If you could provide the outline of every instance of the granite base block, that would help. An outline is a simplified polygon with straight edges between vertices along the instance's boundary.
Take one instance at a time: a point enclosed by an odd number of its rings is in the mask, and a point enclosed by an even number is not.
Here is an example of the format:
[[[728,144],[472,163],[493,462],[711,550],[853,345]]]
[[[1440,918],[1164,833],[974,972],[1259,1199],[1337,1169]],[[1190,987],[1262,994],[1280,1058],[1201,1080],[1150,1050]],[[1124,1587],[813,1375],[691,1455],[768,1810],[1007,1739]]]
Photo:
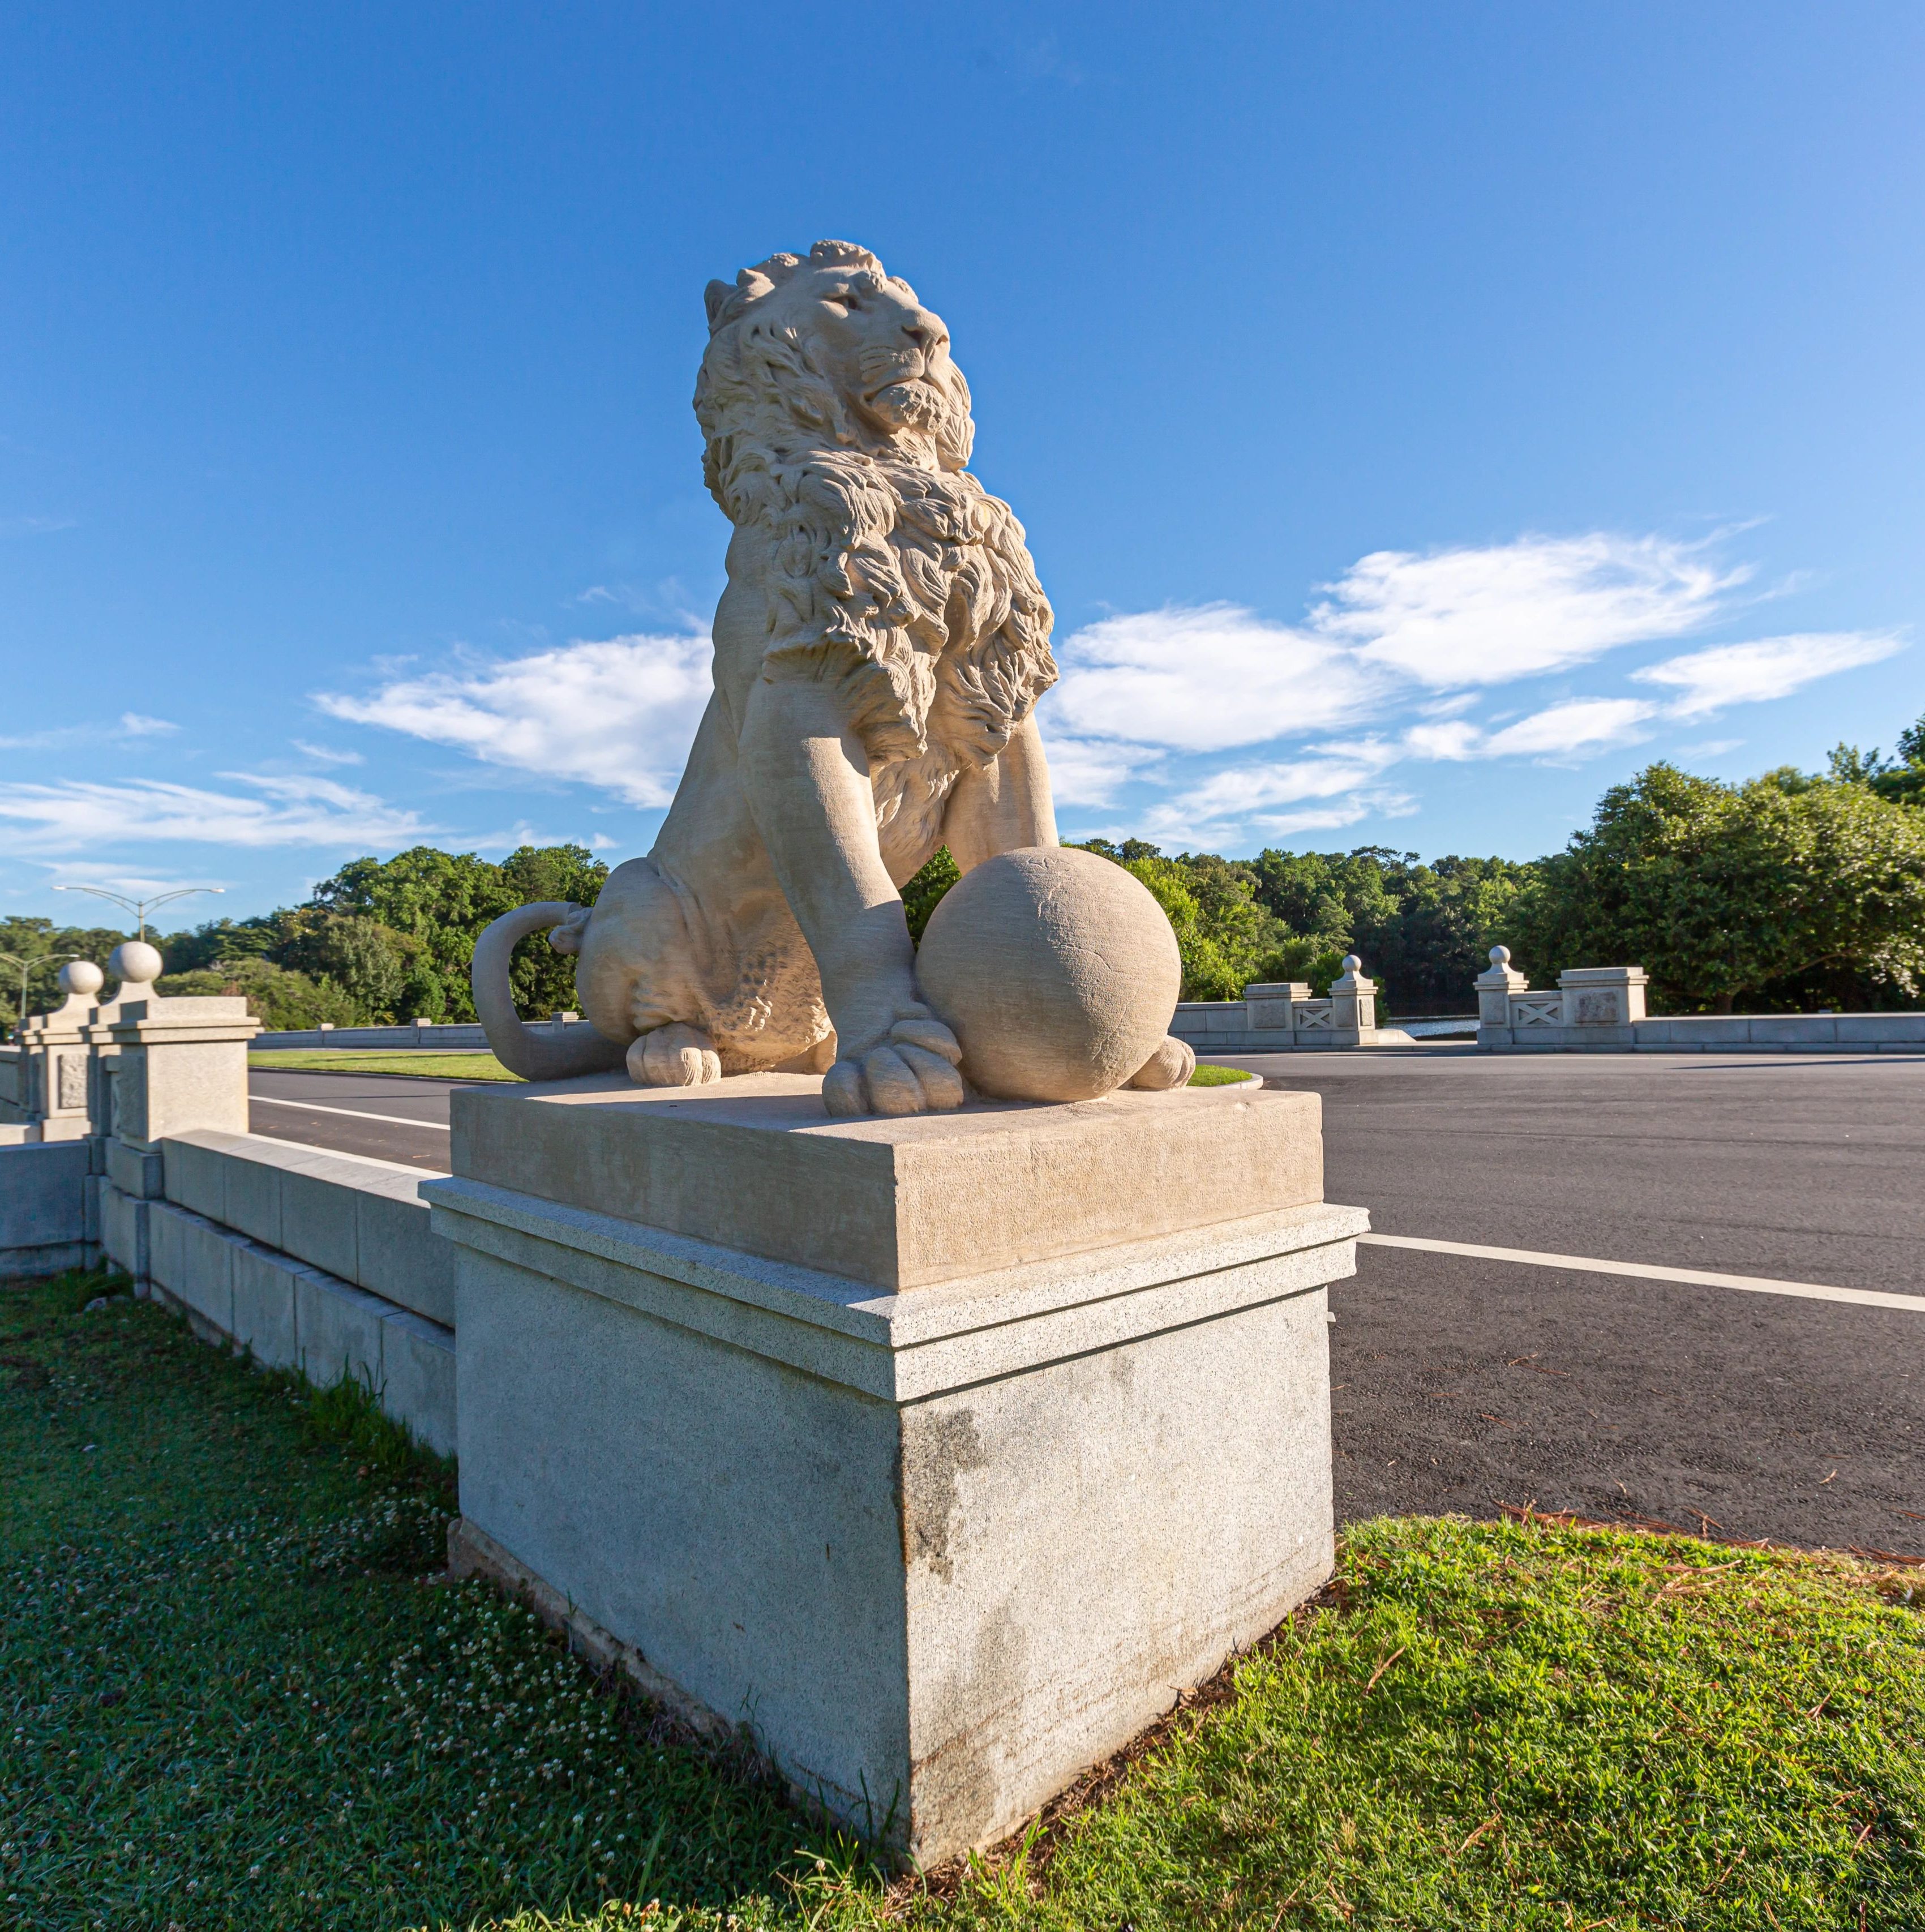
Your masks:
[[[1317,1112],[1300,1096],[1222,1090],[909,1122],[839,1124],[778,1108],[763,1124],[697,1114],[695,1144],[678,1149],[676,1115],[633,1090],[558,1108],[542,1122],[543,1172],[564,1172],[573,1136],[640,1150],[619,1216],[465,1175],[457,1111],[454,1178],[425,1184],[437,1229],[457,1243],[457,1379],[461,1509],[466,1531],[719,1724],[744,1727],[784,1777],[860,1829],[928,1862],[995,1840],[1278,1622],[1327,1577],[1333,1561],[1325,1286],[1351,1273],[1362,1212],[1322,1203]],[[775,1259],[686,1232],[703,1210],[690,1181],[704,1148],[752,1183],[758,1133],[811,1135],[815,1145],[770,1150],[796,1225]],[[1181,1228],[1182,1199],[1147,1196],[1145,1170],[1205,1173],[1213,1140],[1254,1211]],[[1062,1252],[1062,1227],[1089,1225],[1087,1203],[1030,1235],[998,1207],[1046,1208],[1052,1175],[1096,1178],[1115,1238]],[[947,1227],[876,1226],[838,1250],[852,1200],[887,1218],[905,1196],[924,1214],[957,1202]],[[647,1224],[652,1166],[684,1226]],[[971,1230],[994,1229],[989,1265],[966,1265]],[[497,1161],[513,1136],[492,1112],[484,1156]],[[799,1252],[853,1257],[844,1274],[793,1258]],[[653,1107],[652,1119],[597,1123],[599,1109]],[[889,1166],[906,1147],[909,1186],[890,1194]]]

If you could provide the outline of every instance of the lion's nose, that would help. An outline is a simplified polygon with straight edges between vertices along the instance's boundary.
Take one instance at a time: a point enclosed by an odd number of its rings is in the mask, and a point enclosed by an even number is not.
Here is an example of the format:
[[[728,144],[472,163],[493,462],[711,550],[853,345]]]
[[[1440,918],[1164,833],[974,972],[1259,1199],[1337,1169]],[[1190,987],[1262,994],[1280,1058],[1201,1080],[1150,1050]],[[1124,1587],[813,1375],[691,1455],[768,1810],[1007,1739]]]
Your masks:
[[[937,320],[927,311],[916,310],[908,315],[901,323],[901,332],[910,341],[926,352],[946,340],[946,332]]]

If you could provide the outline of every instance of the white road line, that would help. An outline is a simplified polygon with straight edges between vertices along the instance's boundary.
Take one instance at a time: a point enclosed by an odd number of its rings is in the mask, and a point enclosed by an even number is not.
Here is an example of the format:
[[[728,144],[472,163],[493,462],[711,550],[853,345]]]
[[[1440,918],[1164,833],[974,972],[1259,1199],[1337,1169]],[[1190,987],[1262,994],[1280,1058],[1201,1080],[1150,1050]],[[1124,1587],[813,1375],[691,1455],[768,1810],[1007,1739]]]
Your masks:
[[[1357,1237],[1361,1243],[1556,1268],[1884,1307],[1925,1313],[1925,1297],[1619,1262],[1489,1246],[1372,1233]]]
[[[296,1101],[262,1094],[250,1094],[250,1104],[265,1104],[417,1128],[445,1134],[451,1131],[448,1125],[367,1112]]]

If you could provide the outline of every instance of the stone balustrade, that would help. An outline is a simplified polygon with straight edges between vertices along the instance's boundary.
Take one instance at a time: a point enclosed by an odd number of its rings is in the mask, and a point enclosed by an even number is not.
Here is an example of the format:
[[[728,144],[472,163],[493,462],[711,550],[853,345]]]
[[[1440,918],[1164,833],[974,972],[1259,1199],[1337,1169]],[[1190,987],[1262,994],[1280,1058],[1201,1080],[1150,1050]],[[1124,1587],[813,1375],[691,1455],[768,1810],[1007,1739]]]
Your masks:
[[[1474,982],[1479,1009],[1478,1046],[1481,1050],[1504,1052],[1925,1052],[1925,1012],[1650,1016],[1646,1010],[1647,975],[1641,965],[1574,968],[1561,973],[1557,989],[1531,992],[1527,976],[1511,966],[1509,949],[1498,945],[1490,950],[1491,967]]]
[[[109,966],[120,982],[115,1000],[98,1001],[104,976],[85,961],[62,970],[63,1005],[28,1022],[0,1061],[0,1098],[14,1113],[0,1144],[0,1273],[46,1274],[106,1259],[133,1276],[136,1292],[178,1307],[203,1337],[245,1352],[262,1366],[296,1369],[323,1384],[351,1376],[373,1390],[385,1410],[434,1450],[451,1454],[455,1441],[453,1262],[418,1190],[433,1174],[387,1162],[280,1142],[249,1133],[246,1052],[260,1029],[240,998],[163,998],[153,992],[160,956],[138,940],[118,948]]]
[[[1342,974],[1330,985],[1329,998],[1314,998],[1306,982],[1252,982],[1240,1002],[1183,1002],[1177,1006],[1170,1031],[1203,1056],[1212,1052],[1240,1054],[1353,1048],[1376,1044],[1375,983],[1361,973],[1361,961],[1354,954],[1344,959]]]

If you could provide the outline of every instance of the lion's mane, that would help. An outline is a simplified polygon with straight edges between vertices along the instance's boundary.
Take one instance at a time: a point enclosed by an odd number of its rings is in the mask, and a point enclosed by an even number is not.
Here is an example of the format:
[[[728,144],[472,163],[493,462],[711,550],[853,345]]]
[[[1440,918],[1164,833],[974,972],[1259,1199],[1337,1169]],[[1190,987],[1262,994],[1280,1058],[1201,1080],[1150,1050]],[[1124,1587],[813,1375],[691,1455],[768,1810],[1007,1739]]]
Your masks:
[[[771,537],[766,664],[832,670],[838,656],[847,662],[857,728],[873,758],[883,764],[917,760],[943,790],[960,766],[982,766],[995,756],[1057,675],[1048,644],[1053,618],[1014,513],[965,471],[973,439],[968,386],[953,364],[883,393],[897,425],[886,438],[861,421],[813,358],[803,332],[785,324],[767,299],[802,267],[829,265],[884,280],[880,261],[853,244],[821,241],[806,259],[781,254],[708,291],[711,334],[694,402],[706,438],[705,479],[733,524],[764,526]]]

